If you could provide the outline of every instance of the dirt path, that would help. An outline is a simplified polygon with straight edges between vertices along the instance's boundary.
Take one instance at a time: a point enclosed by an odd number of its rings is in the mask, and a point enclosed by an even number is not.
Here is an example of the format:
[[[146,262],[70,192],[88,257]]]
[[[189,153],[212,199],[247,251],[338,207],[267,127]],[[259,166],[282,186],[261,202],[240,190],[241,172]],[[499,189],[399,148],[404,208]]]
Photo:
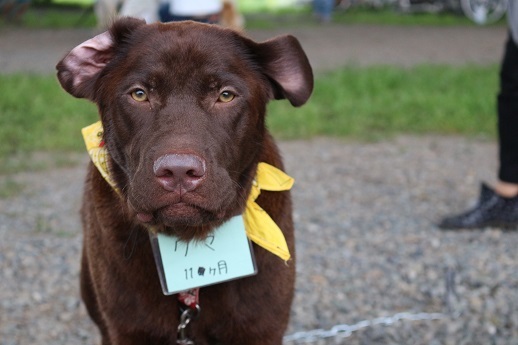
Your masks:
[[[327,25],[329,26],[299,28],[280,30],[256,30],[249,32],[250,36],[258,40],[264,40],[279,34],[290,33],[299,38],[315,69],[319,71],[332,69],[345,64],[369,65],[376,64],[390,64],[406,66],[423,63],[456,64],[474,63],[485,64],[498,62],[501,56],[503,44],[506,37],[506,28],[502,26],[494,27],[478,27],[472,26],[450,27],[377,26],[367,25]],[[10,73],[18,71],[28,71],[40,73],[53,73],[56,62],[68,51],[78,44],[94,35],[93,30],[87,29],[59,30],[42,30],[8,29],[0,32],[0,73]]]

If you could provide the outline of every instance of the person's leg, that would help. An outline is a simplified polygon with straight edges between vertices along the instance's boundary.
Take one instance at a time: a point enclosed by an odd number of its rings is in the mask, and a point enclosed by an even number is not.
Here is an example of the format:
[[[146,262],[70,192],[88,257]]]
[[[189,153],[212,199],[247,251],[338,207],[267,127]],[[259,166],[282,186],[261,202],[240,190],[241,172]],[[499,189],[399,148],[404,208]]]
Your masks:
[[[166,23],[164,22],[169,22],[173,20],[171,13],[169,12],[170,6],[169,2],[165,3],[160,4],[158,11],[158,16],[160,21]]]
[[[331,15],[333,10],[334,4],[334,0],[313,0],[313,6],[315,15],[316,15],[321,22],[329,22],[331,19]]]
[[[505,53],[500,72],[500,92],[498,96],[498,120],[499,150],[500,168],[499,166],[498,176],[500,180],[495,187],[496,192],[505,197],[513,197],[518,195],[518,89],[518,47],[510,35],[506,45]]]
[[[500,78],[500,92],[498,96],[498,106],[497,110],[498,118],[499,152],[500,165],[498,171],[499,180],[493,189],[486,185],[482,185],[478,204],[472,209],[461,214],[444,218],[438,225],[441,229],[481,228],[490,226],[518,228],[518,134],[518,77],[518,48],[509,33],[509,38],[506,44],[504,57],[501,65]]]
[[[324,0],[313,0],[313,8],[314,14],[318,16],[318,17],[322,16],[323,11],[324,13],[323,6]]]
[[[497,181],[494,187],[495,193],[496,193],[501,196],[507,198],[512,198],[517,196],[518,194],[518,184],[514,183],[510,183],[500,180],[498,181]]]
[[[325,0],[324,6],[323,9],[324,11],[323,16],[323,20],[326,22],[330,22],[334,6],[334,0]]]

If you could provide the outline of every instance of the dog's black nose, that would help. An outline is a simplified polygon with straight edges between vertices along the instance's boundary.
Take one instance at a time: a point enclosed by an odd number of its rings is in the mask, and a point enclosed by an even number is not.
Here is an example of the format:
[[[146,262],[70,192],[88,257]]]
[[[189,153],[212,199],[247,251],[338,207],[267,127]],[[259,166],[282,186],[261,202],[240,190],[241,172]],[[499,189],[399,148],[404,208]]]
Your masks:
[[[160,185],[165,189],[169,191],[178,191],[182,193],[188,192],[194,190],[200,185],[204,178],[206,170],[205,167],[205,161],[199,156],[191,154],[166,154],[155,160],[153,167],[153,171]]]

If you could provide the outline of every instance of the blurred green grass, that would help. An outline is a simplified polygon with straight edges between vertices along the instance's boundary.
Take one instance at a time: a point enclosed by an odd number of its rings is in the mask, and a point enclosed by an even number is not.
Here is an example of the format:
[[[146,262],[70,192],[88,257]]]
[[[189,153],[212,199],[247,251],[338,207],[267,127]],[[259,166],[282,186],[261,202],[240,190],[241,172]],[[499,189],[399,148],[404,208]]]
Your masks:
[[[388,8],[382,8],[378,9],[362,7],[349,8],[347,11],[334,11],[332,18],[332,25],[339,25],[363,24],[382,25],[415,26],[472,26],[476,25],[463,15],[449,12],[439,13],[418,13],[412,14],[399,12],[394,9]],[[310,7],[293,8],[254,12],[249,12],[245,13],[247,29],[273,29],[290,27],[311,26],[316,26],[321,25],[312,17],[312,11]],[[504,20],[490,25],[504,25],[506,20]]]
[[[498,66],[465,66],[461,67],[422,65],[411,68],[384,66],[362,68],[351,66],[317,76],[313,95],[305,106],[295,109],[286,101],[274,101],[269,106],[268,125],[276,137],[285,139],[308,138],[316,136],[333,136],[368,141],[379,140],[400,134],[432,134],[495,137],[495,97],[498,87]],[[0,172],[16,171],[31,162],[18,159],[39,152],[57,152],[65,156],[65,152],[80,152],[85,149],[79,129],[98,119],[96,107],[88,101],[73,98],[62,90],[54,76],[43,76],[26,74],[0,75]]]
[[[430,134],[480,136],[495,137],[495,98],[498,88],[498,66],[465,66],[461,67],[422,65],[408,69],[388,66],[380,66],[364,68],[347,67],[318,77],[314,93],[310,102],[295,113],[286,102],[273,102],[270,107],[269,127],[281,138],[306,138],[314,136],[335,136],[366,140],[376,140],[399,134]]]
[[[94,121],[96,117],[96,111],[94,106],[83,100],[78,100],[65,93],[60,87],[55,76],[41,76],[25,74],[0,75],[0,108],[2,112],[0,119],[0,137],[2,141],[0,148],[0,156],[4,156],[24,152],[39,150],[76,150],[83,147],[77,132],[80,127]]]
[[[464,16],[457,13],[446,12],[442,13],[431,13],[409,14],[400,13],[396,9],[388,7],[378,8],[373,8],[362,6],[356,6],[345,11],[337,9],[333,15],[333,24],[356,24],[440,26],[465,25],[475,25]],[[37,2],[27,11],[16,25],[31,28],[56,28],[93,27],[97,24],[93,9],[93,0],[56,0],[50,1],[46,0]],[[302,26],[319,25],[312,16],[311,6],[307,5],[280,7],[267,3],[245,0],[241,0],[239,9],[246,16],[246,26],[247,30],[262,29],[271,29]],[[0,28],[9,24],[0,18]],[[503,20],[494,25],[501,25],[506,22]]]

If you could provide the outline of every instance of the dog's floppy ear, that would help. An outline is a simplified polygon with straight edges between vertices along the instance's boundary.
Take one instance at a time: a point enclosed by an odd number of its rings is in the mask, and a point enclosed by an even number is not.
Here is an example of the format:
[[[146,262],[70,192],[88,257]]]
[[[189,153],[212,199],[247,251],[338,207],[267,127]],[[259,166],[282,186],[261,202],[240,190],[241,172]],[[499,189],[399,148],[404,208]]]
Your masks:
[[[272,83],[275,99],[287,99],[295,106],[302,106],[309,98],[313,89],[313,73],[307,57],[298,40],[294,37],[290,35],[286,35],[277,37],[261,43],[254,43],[252,47],[254,54],[262,68],[264,73]]]
[[[115,47],[131,34],[132,31],[146,22],[132,18],[123,18],[113,24],[110,30],[100,34],[84,42],[76,47],[61,60],[56,66],[58,79],[64,89],[75,97],[93,99],[95,95],[95,83],[99,74],[103,69],[112,59],[116,51]]]

